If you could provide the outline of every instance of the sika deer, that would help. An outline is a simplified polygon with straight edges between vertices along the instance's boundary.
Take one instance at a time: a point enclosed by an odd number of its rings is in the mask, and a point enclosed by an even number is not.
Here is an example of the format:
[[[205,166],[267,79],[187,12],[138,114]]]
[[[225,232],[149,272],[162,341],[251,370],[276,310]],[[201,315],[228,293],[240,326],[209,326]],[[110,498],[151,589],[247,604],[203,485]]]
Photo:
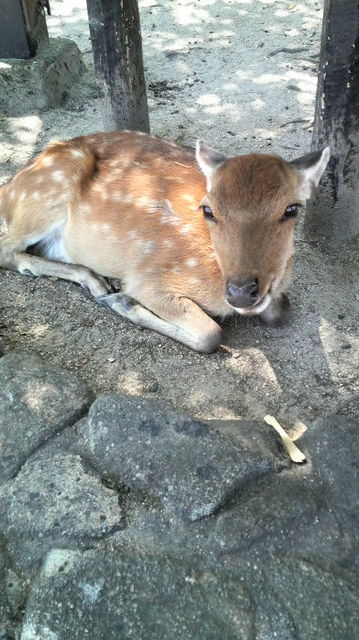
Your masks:
[[[173,143],[136,132],[123,131],[76,138],[70,141],[51,144],[0,189],[0,211],[7,229],[0,243],[0,266],[33,275],[49,275],[73,281],[88,288],[95,298],[132,322],[160,332],[201,352],[212,352],[221,342],[221,328],[210,316],[226,317],[237,312],[244,315],[259,315],[265,322],[273,324],[283,320],[288,304],[285,293],[290,280],[295,220],[299,209],[317,185],[329,159],[329,148],[288,163],[276,155],[251,154],[228,159],[201,142],[197,143],[196,155]],[[121,279],[123,292],[113,294],[107,279]]]

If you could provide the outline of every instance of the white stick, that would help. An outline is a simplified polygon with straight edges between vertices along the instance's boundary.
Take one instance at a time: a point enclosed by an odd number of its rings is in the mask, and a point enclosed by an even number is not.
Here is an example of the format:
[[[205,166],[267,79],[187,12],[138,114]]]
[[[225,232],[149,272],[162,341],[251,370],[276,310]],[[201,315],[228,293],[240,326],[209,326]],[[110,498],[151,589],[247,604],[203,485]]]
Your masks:
[[[266,415],[264,418],[264,421],[275,429],[280,436],[285,447],[292,461],[296,463],[302,463],[306,461],[306,457],[305,456],[291,439],[283,428],[274,417],[270,415]]]

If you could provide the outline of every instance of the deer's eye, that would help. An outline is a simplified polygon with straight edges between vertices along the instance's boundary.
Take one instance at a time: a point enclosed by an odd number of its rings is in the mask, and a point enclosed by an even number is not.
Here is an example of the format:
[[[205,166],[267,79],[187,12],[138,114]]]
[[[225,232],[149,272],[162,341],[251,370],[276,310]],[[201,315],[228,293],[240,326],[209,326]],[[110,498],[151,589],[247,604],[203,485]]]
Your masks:
[[[301,207],[302,206],[298,203],[294,203],[294,204],[288,206],[285,211],[281,221],[283,221],[287,220],[291,218],[295,218],[298,214]]]
[[[214,221],[216,221],[216,219],[210,207],[206,205],[203,205],[202,208],[203,214],[205,219],[206,219],[213,222]]]

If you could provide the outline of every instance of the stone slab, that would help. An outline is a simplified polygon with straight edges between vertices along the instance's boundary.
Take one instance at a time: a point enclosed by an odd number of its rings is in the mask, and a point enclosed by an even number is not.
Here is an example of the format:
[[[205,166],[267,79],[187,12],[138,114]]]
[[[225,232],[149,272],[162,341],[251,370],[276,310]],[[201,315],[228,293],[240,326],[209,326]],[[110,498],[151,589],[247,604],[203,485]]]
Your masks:
[[[72,373],[46,363],[39,356],[13,352],[0,359],[0,482],[4,482],[16,473],[27,458],[43,443],[69,425],[73,424],[87,411],[92,399],[92,393]]]
[[[152,399],[127,396],[112,395],[99,397],[92,406],[88,415],[79,425],[77,430],[79,435],[78,452],[91,462],[98,471],[115,483],[143,492],[159,500],[164,508],[191,521],[210,516],[233,497],[233,493],[243,491],[247,485],[254,483],[267,474],[274,473],[288,464],[287,459],[278,452],[260,449],[256,452],[252,442],[240,445],[211,429],[204,424],[169,408],[163,403]]]
[[[17,116],[31,114],[38,111],[42,111],[59,106],[63,104],[72,86],[86,70],[81,53],[75,42],[65,38],[53,38],[39,49],[37,55],[33,58],[24,60],[12,59],[0,59],[0,111],[10,116]]]
[[[30,575],[37,567],[43,555],[54,546],[64,545],[87,546],[94,546],[100,541],[123,527],[123,513],[119,505],[118,494],[103,485],[99,477],[87,470],[78,456],[59,454],[47,460],[31,460],[22,467],[16,478],[3,485],[0,490],[0,520],[2,534],[12,559],[23,573]]]
[[[230,640],[248,640],[252,638],[252,613],[249,599],[239,582],[229,578],[224,579],[212,572],[201,572],[184,563],[164,557],[158,558],[97,551],[78,552],[57,548],[47,555],[42,569],[34,583],[27,602],[20,640],[67,640],[71,638],[84,638],[91,640],[216,640],[220,637]]]

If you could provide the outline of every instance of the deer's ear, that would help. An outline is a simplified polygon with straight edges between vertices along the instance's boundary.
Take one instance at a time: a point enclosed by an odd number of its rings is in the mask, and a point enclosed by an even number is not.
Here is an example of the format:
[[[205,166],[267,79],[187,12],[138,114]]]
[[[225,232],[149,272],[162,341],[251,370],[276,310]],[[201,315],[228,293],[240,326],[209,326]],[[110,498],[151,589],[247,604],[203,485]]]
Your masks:
[[[218,168],[226,159],[221,153],[210,147],[200,140],[197,140],[196,147],[196,159],[199,166],[201,170],[207,179],[207,191],[210,191],[212,186],[212,179],[215,172]]]
[[[299,175],[300,198],[304,201],[311,197],[319,183],[330,158],[330,148],[326,147],[321,151],[311,153],[295,160],[289,163],[295,168]]]

